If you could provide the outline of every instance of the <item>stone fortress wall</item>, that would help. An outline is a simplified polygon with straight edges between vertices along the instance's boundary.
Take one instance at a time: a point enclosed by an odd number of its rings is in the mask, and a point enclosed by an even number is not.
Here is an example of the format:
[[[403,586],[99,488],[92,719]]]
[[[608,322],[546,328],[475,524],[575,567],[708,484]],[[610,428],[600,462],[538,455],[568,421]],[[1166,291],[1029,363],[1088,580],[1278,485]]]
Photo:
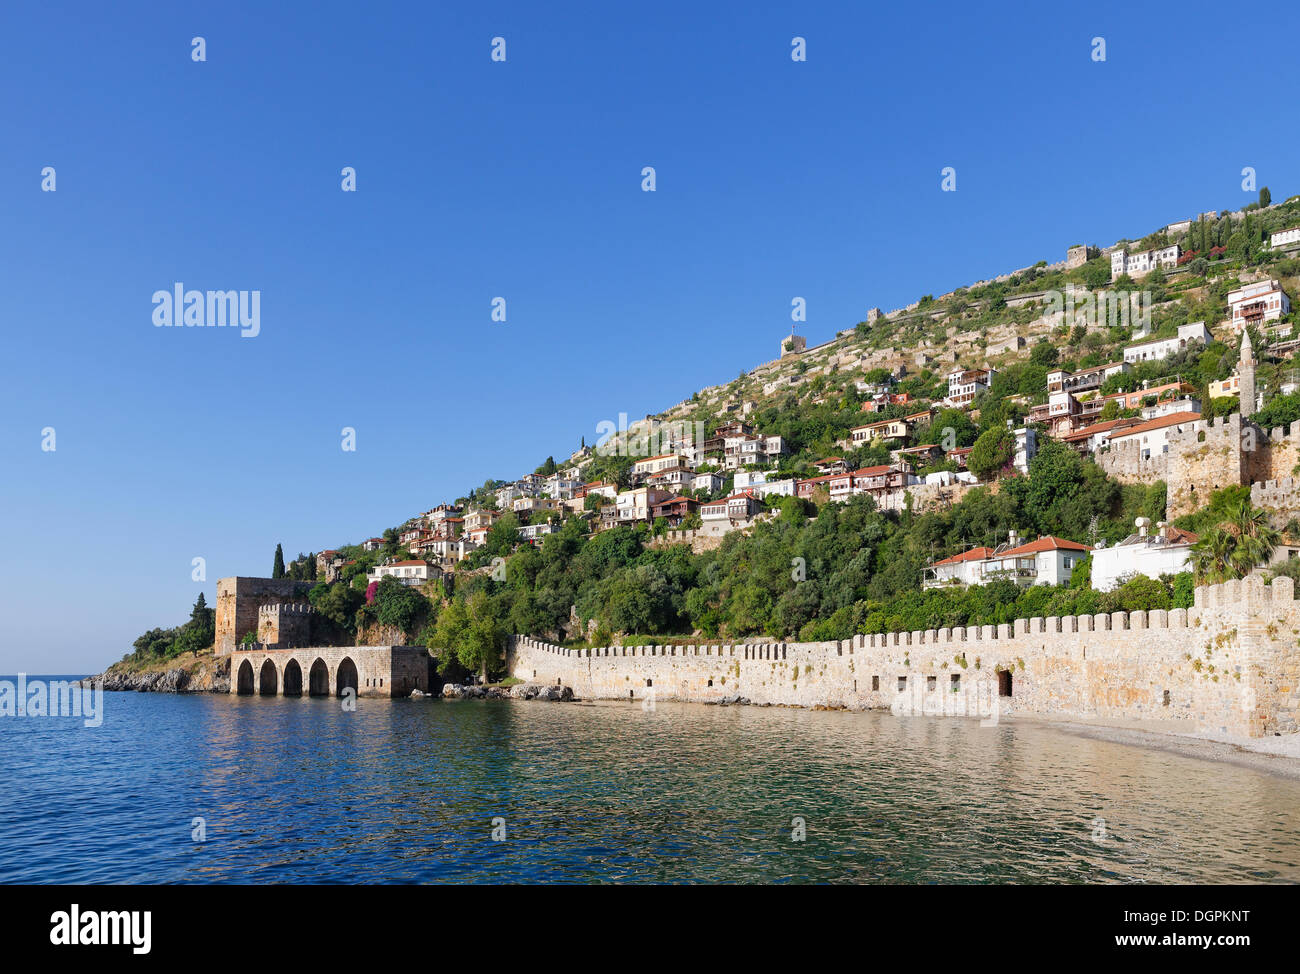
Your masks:
[[[710,645],[565,648],[523,636],[513,636],[508,653],[509,672],[526,681],[569,685],[579,697],[643,701],[647,699],[716,703],[737,696],[756,704],[892,709],[899,712],[965,716],[1017,713],[1088,719],[1120,718],[1167,722],[1172,729],[1257,737],[1300,730],[1300,611],[1291,579],[1281,576],[1268,585],[1256,577],[1196,589],[1193,609],[1027,619],[1008,624],[856,636],[847,640],[812,643],[780,642]]]
[[[276,602],[262,604],[258,608],[257,640],[274,648],[306,646],[311,643],[311,614],[313,610],[309,602]]]
[[[1169,487],[1167,515],[1171,519],[1194,511],[1208,503],[1212,491],[1226,487],[1278,482],[1260,493],[1259,499],[1275,501],[1262,506],[1274,507],[1278,502],[1293,505],[1286,508],[1289,513],[1300,513],[1300,506],[1295,506],[1300,493],[1279,485],[1292,479],[1292,472],[1300,458],[1300,422],[1266,431],[1236,413],[1225,417],[1181,423],[1168,432],[1168,450],[1143,458],[1141,443],[1117,443],[1105,448],[1096,457],[1098,464],[1111,476],[1124,483],[1149,483],[1164,479]]]
[[[384,646],[274,648],[259,644],[243,644],[231,656],[230,694],[273,696],[340,696],[349,687],[360,697],[407,697],[415,689],[428,694],[431,687],[432,656],[426,647]]]
[[[226,577],[218,580],[215,613],[215,651],[218,656],[231,654],[246,634],[258,632],[261,606],[269,603],[300,602],[315,583],[308,581],[247,577]]]

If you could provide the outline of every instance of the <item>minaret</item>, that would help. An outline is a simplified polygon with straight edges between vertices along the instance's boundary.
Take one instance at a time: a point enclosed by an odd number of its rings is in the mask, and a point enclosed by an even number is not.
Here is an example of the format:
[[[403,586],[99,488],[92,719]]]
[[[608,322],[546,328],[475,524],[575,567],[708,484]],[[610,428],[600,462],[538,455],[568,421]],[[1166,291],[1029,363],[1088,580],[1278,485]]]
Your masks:
[[[1238,368],[1240,412],[1242,418],[1249,417],[1255,410],[1256,401],[1255,370],[1256,364],[1248,330],[1243,327]]]

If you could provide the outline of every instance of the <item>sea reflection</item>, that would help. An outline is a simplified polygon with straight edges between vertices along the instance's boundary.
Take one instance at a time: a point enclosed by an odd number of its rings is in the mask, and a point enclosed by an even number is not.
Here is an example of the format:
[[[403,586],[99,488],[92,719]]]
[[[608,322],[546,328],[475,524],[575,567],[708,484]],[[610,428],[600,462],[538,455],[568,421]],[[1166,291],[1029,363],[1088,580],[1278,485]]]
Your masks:
[[[1293,882],[1300,878],[1295,812],[1300,784],[1248,769],[1091,739],[1012,721],[984,729],[977,720],[660,703],[649,713],[636,704],[361,700],[353,713],[331,700],[108,694],[104,727],[89,730],[42,719],[0,724],[0,767],[11,786],[0,799],[0,879],[9,882],[1014,882]],[[506,842],[492,842],[493,819],[504,820]],[[191,838],[194,819],[203,818],[206,841]],[[807,838],[793,840],[800,820]]]

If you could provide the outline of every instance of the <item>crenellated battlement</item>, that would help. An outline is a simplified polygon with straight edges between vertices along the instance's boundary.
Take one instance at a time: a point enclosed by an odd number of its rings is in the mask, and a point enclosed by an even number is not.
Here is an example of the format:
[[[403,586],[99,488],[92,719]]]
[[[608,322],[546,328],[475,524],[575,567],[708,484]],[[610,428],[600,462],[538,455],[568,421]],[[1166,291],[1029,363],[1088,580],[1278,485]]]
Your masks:
[[[256,631],[258,641],[272,648],[280,647],[301,646],[310,642],[313,607],[308,602],[270,602],[258,606]]]
[[[906,713],[951,713],[972,716],[995,689],[1003,713],[1015,711],[1057,716],[1175,720],[1189,728],[1254,735],[1300,730],[1300,663],[1300,608],[1291,578],[1278,577],[1269,584],[1256,576],[1196,589],[1193,608],[1023,619],[1011,623],[857,635],[848,639],[807,643],[770,641],[569,648],[523,636],[511,637],[510,671],[521,679],[568,683],[581,696],[714,702],[739,696],[760,704],[897,709],[903,699]]]
[[[291,615],[305,615],[315,611],[310,603],[294,603],[284,602],[282,603],[268,603],[258,606],[258,612],[259,618],[281,617]]]

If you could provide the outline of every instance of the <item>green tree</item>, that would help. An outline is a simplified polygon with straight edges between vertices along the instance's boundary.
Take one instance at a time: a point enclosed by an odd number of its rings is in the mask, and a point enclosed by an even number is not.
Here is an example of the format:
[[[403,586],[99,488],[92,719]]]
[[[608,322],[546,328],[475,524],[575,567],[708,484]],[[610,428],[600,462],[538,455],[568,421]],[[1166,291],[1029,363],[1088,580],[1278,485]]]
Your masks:
[[[1264,186],[1259,189],[1258,201],[1261,208],[1268,207],[1271,203],[1271,194],[1268,187]]]
[[[279,579],[284,578],[286,574],[285,565],[282,548],[281,544],[277,544],[275,551],[272,575],[272,579]]]
[[[1242,497],[1232,502],[1228,509],[1226,518],[1202,536],[1190,551],[1192,567],[1198,581],[1212,583],[1243,577],[1270,560],[1281,536],[1269,523],[1267,511],[1253,507],[1248,498]]]
[[[1010,462],[1014,453],[1014,437],[1010,430],[1000,426],[986,430],[977,438],[967,459],[967,468],[982,481],[992,480]]]
[[[468,669],[478,671],[485,681],[499,664],[506,635],[503,621],[497,616],[486,592],[477,591],[465,599],[455,599],[442,610],[433,634],[434,648],[452,653],[460,664]]]
[[[380,580],[375,592],[374,601],[375,617],[379,623],[395,627],[408,636],[413,635],[429,609],[429,600],[413,587],[405,585],[392,576],[387,576]]]

